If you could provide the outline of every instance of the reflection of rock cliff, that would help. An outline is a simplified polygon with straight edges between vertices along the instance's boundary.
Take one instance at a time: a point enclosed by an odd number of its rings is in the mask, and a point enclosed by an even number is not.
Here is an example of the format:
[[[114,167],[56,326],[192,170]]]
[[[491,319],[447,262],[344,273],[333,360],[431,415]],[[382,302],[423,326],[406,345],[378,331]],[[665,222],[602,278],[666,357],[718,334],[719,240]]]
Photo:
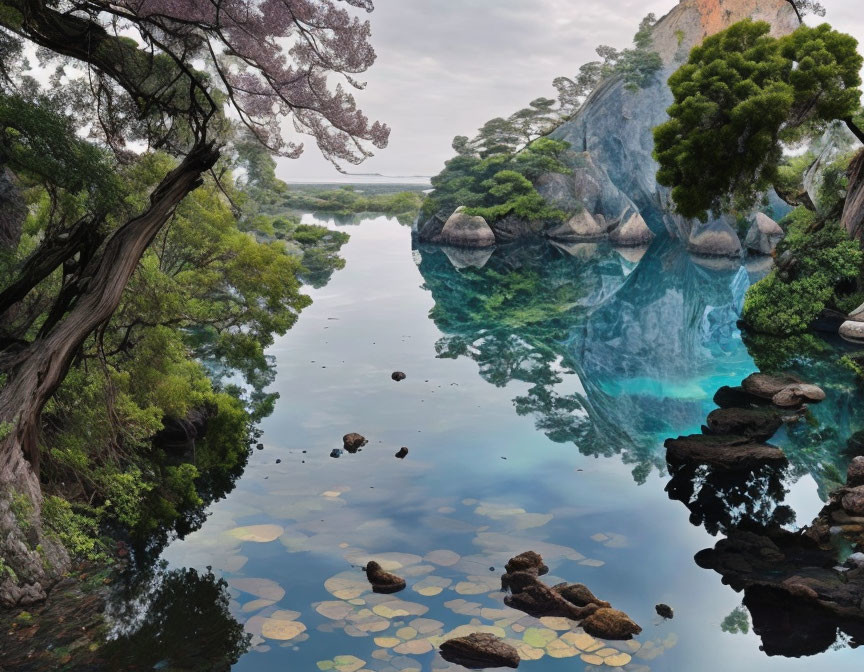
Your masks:
[[[736,308],[748,283],[746,272],[736,267],[726,270],[708,270],[694,263],[680,247],[668,242],[658,242],[643,256],[597,244],[584,243],[496,249],[480,268],[453,263],[437,247],[421,248],[419,267],[436,304],[429,315],[445,335],[437,345],[441,357],[469,356],[479,364],[481,377],[500,387],[516,380],[531,384],[527,392],[513,399],[518,413],[534,415],[538,428],[556,442],[574,442],[583,454],[606,455],[622,454],[639,479],[664,462],[655,451],[664,432],[699,423],[712,378],[728,368],[753,366],[735,328]]]
[[[651,155],[653,147],[652,129],[667,119],[666,110],[673,100],[666,81],[688,55],[690,48],[706,37],[746,18],[769,21],[775,34],[786,34],[798,26],[793,9],[786,0],[682,0],[673,10],[659,21],[653,30],[654,48],[663,58],[664,66],[650,85],[637,91],[630,91],[621,77],[609,79],[597,88],[574,118],[557,129],[551,137],[569,142],[574,150],[589,153],[595,163],[605,169],[615,186],[636,205],[642,217],[656,233],[665,228],[673,236],[682,239],[694,253],[721,256],[738,256],[742,251],[733,221],[726,218],[705,223],[687,220],[670,213],[668,191],[656,183],[655,176],[657,166]]]

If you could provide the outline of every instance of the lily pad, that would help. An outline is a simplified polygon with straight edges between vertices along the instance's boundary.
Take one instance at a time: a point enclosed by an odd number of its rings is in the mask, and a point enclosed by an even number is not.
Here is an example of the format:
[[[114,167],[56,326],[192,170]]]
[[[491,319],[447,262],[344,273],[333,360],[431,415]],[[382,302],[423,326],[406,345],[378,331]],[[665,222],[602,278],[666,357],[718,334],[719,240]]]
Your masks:
[[[284,532],[284,528],[278,525],[272,524],[257,525],[238,527],[229,530],[227,534],[242,541],[265,543],[272,542],[281,536]]]
[[[302,622],[279,619],[267,618],[262,624],[261,633],[265,638],[279,640],[291,640],[306,631],[306,626]]]
[[[275,582],[269,579],[263,578],[235,578],[228,581],[229,585],[239,590],[250,594],[262,599],[270,600],[274,603],[279,601],[284,597],[285,593],[284,589]]]

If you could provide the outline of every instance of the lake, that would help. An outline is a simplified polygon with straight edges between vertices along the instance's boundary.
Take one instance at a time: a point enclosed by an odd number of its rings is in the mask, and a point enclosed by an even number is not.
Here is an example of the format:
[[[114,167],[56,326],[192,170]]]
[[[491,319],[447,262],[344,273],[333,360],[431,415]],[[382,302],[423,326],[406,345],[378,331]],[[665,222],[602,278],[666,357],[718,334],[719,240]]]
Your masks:
[[[673,496],[662,441],[701,429],[718,387],[734,385],[758,368],[736,325],[745,290],[767,270],[764,260],[743,266],[694,261],[673,242],[659,240],[649,250],[616,250],[602,245],[528,246],[483,253],[412,246],[410,229],[384,217],[343,224],[306,215],[303,221],[341,228],[352,235],[343,252],[347,264],[323,288],[310,290],[314,303],[271,349],[278,373],[272,389],[281,395],[274,413],[262,423],[261,444],[232,493],[212,506],[201,529],[169,545],[162,557],[180,579],[166,617],[194,622],[195,657],[218,661],[227,638],[240,637],[228,614],[252,636],[250,648],[232,668],[239,671],[332,670],[336,671],[457,670],[434,653],[441,638],[481,630],[518,642],[526,671],[595,670],[617,667],[630,671],[859,670],[861,658],[840,638],[814,659],[765,654],[741,595],[693,560],[698,552],[714,546],[731,524],[773,516],[781,506],[787,528],[810,523],[847,463],[840,446],[862,424],[852,375],[819,355],[799,364],[830,393],[802,428],[783,430],[773,440],[790,454],[790,468],[745,502],[684,504]],[[644,631],[630,642],[595,640],[564,619],[535,619],[505,606],[499,582],[506,559],[530,548],[541,553],[551,570],[546,583],[581,582],[639,623]],[[159,669],[179,669],[190,655],[190,635],[165,631],[156,651],[139,652]],[[408,588],[394,595],[373,595],[360,568],[371,558],[408,580]],[[209,571],[229,585],[216,617],[192,585]],[[369,439],[361,451],[331,457],[351,431]],[[666,621],[654,612],[657,603],[670,604],[676,616]],[[128,612],[117,626],[118,632],[135,628]],[[402,382],[390,379],[393,371],[406,372]]]

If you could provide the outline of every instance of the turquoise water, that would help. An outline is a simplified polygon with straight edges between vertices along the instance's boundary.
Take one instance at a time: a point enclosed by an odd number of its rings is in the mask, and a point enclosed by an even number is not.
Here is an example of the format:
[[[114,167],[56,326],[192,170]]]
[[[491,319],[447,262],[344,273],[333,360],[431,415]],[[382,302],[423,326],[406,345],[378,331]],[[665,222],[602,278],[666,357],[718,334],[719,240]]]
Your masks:
[[[314,303],[272,348],[278,371],[273,389],[281,395],[274,414],[262,424],[264,450],[255,450],[233,493],[213,506],[202,529],[169,546],[163,556],[170,569],[195,568],[200,574],[180,579],[178,618],[207,640],[215,660],[242,637],[232,618],[253,638],[233,668],[240,671],[301,670],[457,670],[437,657],[433,647],[442,637],[485,628],[520,643],[525,659],[520,668],[546,672],[621,668],[629,671],[858,670],[862,656],[841,642],[813,659],[765,655],[736,592],[693,562],[694,554],[715,544],[726,520],[692,521],[689,509],[668,495],[663,439],[700,430],[718,386],[733,385],[757,368],[735,325],[744,292],[759,270],[702,267],[670,243],[658,243],[646,252],[593,246],[525,247],[482,254],[411,247],[410,230],[394,220],[376,218],[345,228],[352,238],[343,250],[347,263],[326,286],[310,291]],[[529,549],[540,551],[551,568],[550,581],[582,582],[644,627],[633,642],[591,642],[575,624],[536,620],[504,607],[498,578],[508,557]],[[795,453],[792,469],[767,505],[783,500],[803,526],[813,520],[833,473],[846,468],[837,446],[860,426],[853,383],[833,367],[829,400],[805,431],[779,435],[777,442]],[[373,557],[407,579],[409,588],[394,596],[372,596],[359,567]],[[209,568],[229,585],[222,609],[201,609],[194,585]],[[157,669],[175,669],[186,653],[167,636],[158,640]],[[359,432],[370,440],[362,452],[329,457],[347,432]],[[653,611],[660,601],[674,607],[675,619],[663,622]],[[817,357],[800,366],[824,374],[826,365]],[[120,633],[138,628],[128,615],[117,627]],[[389,376],[396,369],[408,377],[397,384]],[[393,456],[402,445],[410,450],[404,461]]]

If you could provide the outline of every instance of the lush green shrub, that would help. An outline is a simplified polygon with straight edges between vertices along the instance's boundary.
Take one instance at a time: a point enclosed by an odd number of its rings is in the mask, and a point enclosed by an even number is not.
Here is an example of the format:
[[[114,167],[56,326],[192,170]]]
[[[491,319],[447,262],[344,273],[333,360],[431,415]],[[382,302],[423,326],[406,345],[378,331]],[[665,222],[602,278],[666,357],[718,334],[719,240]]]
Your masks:
[[[746,296],[743,314],[744,322],[755,331],[768,334],[786,335],[804,332],[824,308],[837,306],[842,300],[844,284],[848,284],[858,276],[864,256],[858,244],[850,239],[837,223],[824,223],[815,230],[816,214],[798,207],[784,220],[789,233],[778,249],[780,267],[752,286]]]

